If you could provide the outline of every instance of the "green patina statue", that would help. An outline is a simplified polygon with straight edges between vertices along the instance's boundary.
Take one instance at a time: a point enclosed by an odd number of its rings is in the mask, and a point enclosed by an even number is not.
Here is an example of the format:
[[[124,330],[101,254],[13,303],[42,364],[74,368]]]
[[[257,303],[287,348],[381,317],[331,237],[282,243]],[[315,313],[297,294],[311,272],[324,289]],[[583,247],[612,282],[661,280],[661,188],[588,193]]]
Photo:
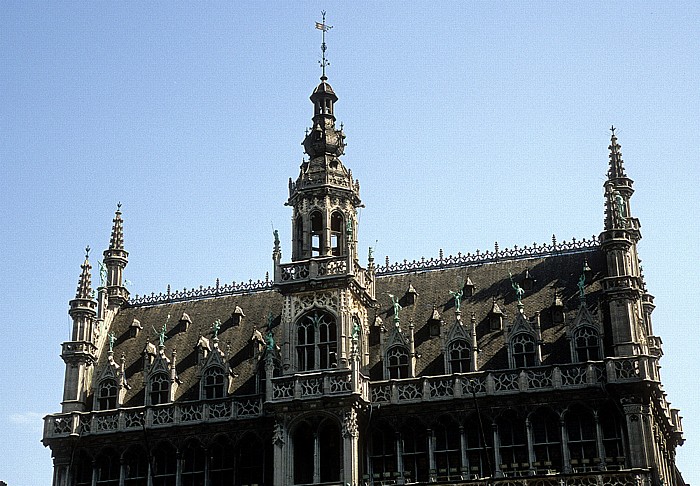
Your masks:
[[[159,339],[159,346],[163,348],[166,338],[166,334],[167,324],[169,321],[171,316],[168,313],[166,321],[163,325],[160,331],[158,331],[152,326],[155,333],[158,335]]]
[[[525,292],[519,284],[513,280],[513,278],[512,273],[509,272],[511,284],[513,289],[514,289],[518,303],[519,306],[523,305],[522,304],[522,298]]]
[[[220,320],[221,319],[217,319],[212,323],[213,337],[214,339],[218,339],[218,334],[221,328],[222,324]]]
[[[279,233],[277,229],[274,229],[273,231],[274,241],[274,245],[275,247],[279,247],[280,244]]]
[[[463,294],[463,289],[460,288],[458,291],[449,291],[450,295],[454,297],[455,305],[455,312],[460,313],[461,311],[461,301]]]
[[[354,342],[358,339],[360,331],[360,325],[358,321],[355,321],[353,327],[351,337]]]
[[[368,250],[368,260],[373,260],[373,255],[374,251],[373,247],[370,246]]]
[[[579,291],[579,296],[581,304],[581,305],[585,305],[585,279],[586,281],[585,273],[582,273],[579,279],[577,284]]]
[[[267,351],[274,351],[275,349],[275,343],[274,336],[271,330],[268,330],[268,331],[265,336],[266,346]]]
[[[116,337],[113,331],[108,336],[109,348],[109,352],[113,352],[113,348],[114,344],[116,341]]]
[[[346,222],[346,232],[348,236],[352,236],[353,232],[352,223],[351,219]]]
[[[625,204],[623,198],[619,192],[615,191],[614,194],[615,204],[618,217],[621,222],[624,222],[626,219],[624,215],[625,208]]]
[[[394,316],[394,322],[397,323],[399,322],[399,312],[402,308],[402,307],[399,302],[399,299],[397,298],[392,294],[388,294],[391,300],[393,308]]]
[[[100,287],[104,287],[106,285],[107,277],[108,274],[107,269],[103,262],[99,261],[101,262],[98,262],[99,267],[100,283]]]

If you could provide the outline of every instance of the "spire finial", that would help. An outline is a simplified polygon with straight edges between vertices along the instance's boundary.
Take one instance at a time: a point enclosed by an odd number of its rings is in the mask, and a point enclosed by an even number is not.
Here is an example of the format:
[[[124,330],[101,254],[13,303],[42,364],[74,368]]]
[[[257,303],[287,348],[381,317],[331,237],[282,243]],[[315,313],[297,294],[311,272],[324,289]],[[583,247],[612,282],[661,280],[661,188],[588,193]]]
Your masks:
[[[608,179],[625,178],[626,176],[624,169],[624,165],[621,150],[620,152],[621,146],[617,143],[616,128],[612,125],[610,129],[611,133],[611,142],[609,148],[610,152],[609,157],[609,164]]]
[[[88,260],[89,258],[89,253],[91,249],[89,245],[87,245],[85,249],[85,260]]]
[[[89,261],[88,256],[90,249],[89,245],[86,248],[85,262],[81,265],[81,274],[79,278],[76,294],[76,299],[92,299],[93,293],[91,286],[91,273],[92,267]]]
[[[324,81],[327,79],[325,72],[325,68],[330,65],[326,57],[327,46],[325,42],[325,33],[333,27],[328,25],[325,22],[326,11],[321,11],[322,17],[322,23],[316,22],[315,25],[316,29],[322,30],[322,42],[321,46],[322,54],[322,59],[320,62],[322,69],[322,75],[321,80]]]
[[[124,250],[123,229],[123,221],[121,217],[121,202],[118,202],[117,206],[117,210],[115,212],[115,217],[113,220],[113,226],[111,235],[109,248],[113,250]]]

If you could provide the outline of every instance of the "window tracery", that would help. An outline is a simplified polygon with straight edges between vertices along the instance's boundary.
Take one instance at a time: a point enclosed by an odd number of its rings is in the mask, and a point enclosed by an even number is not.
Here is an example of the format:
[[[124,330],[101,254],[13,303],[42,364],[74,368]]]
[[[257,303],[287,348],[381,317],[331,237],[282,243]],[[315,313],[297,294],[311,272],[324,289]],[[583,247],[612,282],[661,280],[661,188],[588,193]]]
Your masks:
[[[225,374],[223,369],[219,366],[211,366],[204,371],[202,378],[202,399],[214,399],[223,398],[225,395]]]
[[[395,345],[387,350],[386,357],[386,364],[387,374],[389,379],[401,379],[409,377],[409,356],[408,349],[401,345]]]
[[[528,333],[522,333],[522,332],[513,336],[510,341],[511,354],[512,358],[512,367],[517,368],[536,366],[536,346],[534,337]]]
[[[297,371],[304,371],[335,368],[337,364],[337,329],[335,317],[329,313],[318,310],[302,316],[297,325]]]
[[[573,344],[574,344],[575,358],[578,362],[595,361],[600,360],[600,339],[597,330],[589,326],[581,326],[574,331]]]
[[[448,359],[449,373],[465,373],[471,371],[471,348],[466,340],[460,339],[452,341],[448,345]]]
[[[167,403],[169,402],[170,381],[168,376],[164,373],[156,373],[151,377],[149,385],[149,393],[150,405],[157,405]]]
[[[108,410],[117,408],[118,387],[115,380],[110,378],[101,381],[98,388],[98,393],[97,404],[99,410]]]

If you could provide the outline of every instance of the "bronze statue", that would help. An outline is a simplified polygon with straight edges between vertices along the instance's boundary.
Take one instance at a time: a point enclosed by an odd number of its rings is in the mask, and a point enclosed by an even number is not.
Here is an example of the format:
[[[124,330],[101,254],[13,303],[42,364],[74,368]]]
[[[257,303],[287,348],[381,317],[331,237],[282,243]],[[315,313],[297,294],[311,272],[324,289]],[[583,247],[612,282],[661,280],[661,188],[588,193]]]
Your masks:
[[[113,352],[113,347],[116,340],[116,337],[113,331],[108,335],[109,345],[109,352]]]
[[[391,300],[393,307],[394,317],[394,321],[396,324],[399,320],[399,311],[403,308],[400,304],[398,299],[392,294],[388,294]]]
[[[212,326],[213,332],[213,337],[214,339],[218,339],[218,334],[222,324],[219,318],[213,322]]]
[[[519,284],[513,280],[513,278],[512,273],[509,272],[512,288],[514,289],[518,303],[519,306],[523,305],[522,304],[522,298],[525,292]]]
[[[458,291],[449,291],[450,295],[454,296],[455,306],[455,312],[460,313],[461,311],[461,301],[463,294],[463,289],[460,288]]]

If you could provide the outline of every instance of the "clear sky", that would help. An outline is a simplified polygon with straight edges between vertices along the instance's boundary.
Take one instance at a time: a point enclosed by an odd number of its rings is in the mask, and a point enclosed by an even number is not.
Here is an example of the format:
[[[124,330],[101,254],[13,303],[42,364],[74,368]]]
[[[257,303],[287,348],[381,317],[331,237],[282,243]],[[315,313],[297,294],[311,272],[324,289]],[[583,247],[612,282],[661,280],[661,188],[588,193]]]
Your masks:
[[[616,125],[628,175],[636,181],[631,210],[642,222],[641,256],[648,289],[656,296],[655,331],[665,342],[662,375],[669,400],[682,412],[687,440],[677,459],[687,482],[700,483],[700,470],[692,454],[700,449],[700,393],[698,389],[698,260],[700,75],[699,2],[330,2],[24,2],[3,1],[0,16],[0,278],[0,478],[12,486],[49,485],[51,480],[51,453],[40,445],[42,415],[60,410],[64,369],[59,344],[69,338],[68,302],[74,295],[85,245],[93,247],[93,264],[107,246],[115,204],[121,200],[129,262],[125,274],[134,295],[224,282],[263,278],[272,268],[272,227],[280,229],[284,259],[289,259],[291,210],[285,206],[288,177],[296,177],[303,154],[300,143],[313,112],[308,97],[319,80],[320,31],[313,29],[322,9],[328,10],[329,81],[340,98],[335,113],[344,124],[348,144],[344,162],[361,182],[360,249],[374,246],[377,259],[395,261],[492,248],[496,240],[502,248],[599,234],[603,219],[602,186],[606,172],[610,125]]]

